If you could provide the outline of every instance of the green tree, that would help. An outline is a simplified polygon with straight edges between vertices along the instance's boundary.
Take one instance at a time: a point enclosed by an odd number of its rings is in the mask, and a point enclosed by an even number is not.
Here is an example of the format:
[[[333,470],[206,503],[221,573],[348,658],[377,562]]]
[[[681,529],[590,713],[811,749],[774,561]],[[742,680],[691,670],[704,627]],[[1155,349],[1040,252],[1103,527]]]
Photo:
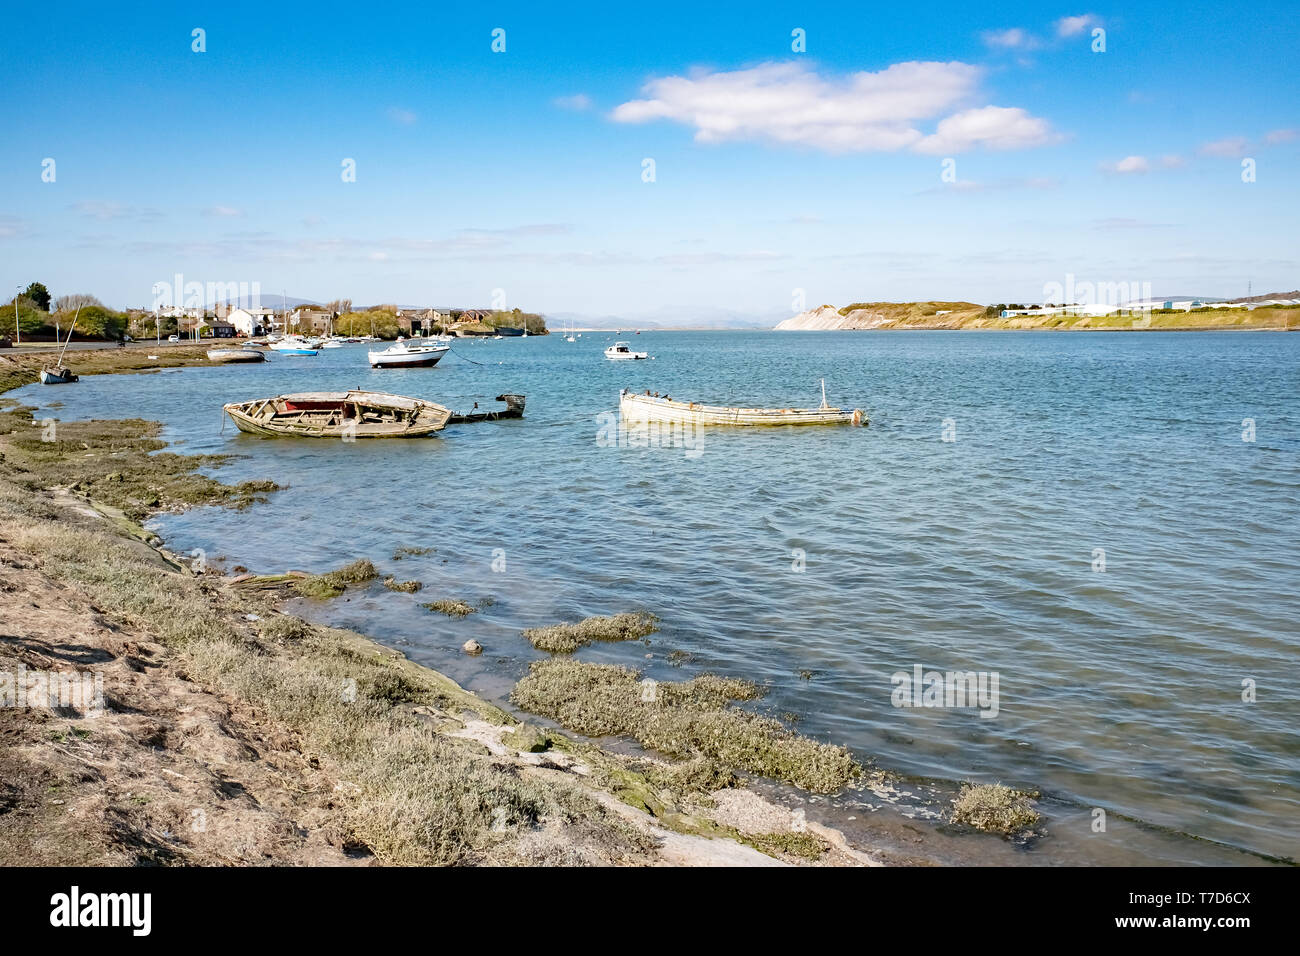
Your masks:
[[[50,310],[51,300],[51,296],[48,290],[42,283],[36,282],[32,282],[23,293],[26,298],[31,299],[40,310],[47,312]]]

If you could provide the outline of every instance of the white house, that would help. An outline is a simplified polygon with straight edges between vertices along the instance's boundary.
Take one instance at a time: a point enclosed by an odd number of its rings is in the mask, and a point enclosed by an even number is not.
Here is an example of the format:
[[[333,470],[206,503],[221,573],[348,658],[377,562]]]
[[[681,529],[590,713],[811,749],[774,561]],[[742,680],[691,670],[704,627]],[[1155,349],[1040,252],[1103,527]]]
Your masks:
[[[243,336],[252,336],[259,335],[272,327],[274,313],[273,309],[258,307],[237,308],[230,311],[225,317],[226,322],[234,326],[238,333]]]

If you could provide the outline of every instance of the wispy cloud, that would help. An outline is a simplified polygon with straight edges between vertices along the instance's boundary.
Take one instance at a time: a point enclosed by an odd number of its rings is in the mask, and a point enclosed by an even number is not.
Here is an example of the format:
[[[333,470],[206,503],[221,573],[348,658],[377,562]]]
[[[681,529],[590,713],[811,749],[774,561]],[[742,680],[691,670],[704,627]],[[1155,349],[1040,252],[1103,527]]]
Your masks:
[[[569,110],[578,111],[584,111],[590,109],[593,103],[590,97],[584,93],[579,93],[570,96],[558,97],[552,102],[558,107]]]
[[[1300,129],[1292,128],[1284,128],[1271,131],[1264,136],[1264,143],[1268,145],[1277,145],[1294,141],[1300,137]]]
[[[999,150],[1024,149],[1054,144],[1061,141],[1062,137],[1053,131],[1048,121],[1033,116],[1021,108],[988,106],[961,112],[940,121],[934,134],[926,137],[916,144],[916,151],[937,155],[963,152],[978,147]]]
[[[1137,174],[1144,174],[1150,171],[1151,167],[1147,157],[1139,155],[1131,155],[1115,162],[1103,163],[1101,167],[1104,171],[1122,175]]]
[[[211,217],[228,218],[237,218],[242,216],[243,212],[238,208],[222,205],[215,205],[205,209],[204,214]]]
[[[1201,155],[1221,157],[1234,157],[1242,155],[1247,148],[1248,143],[1245,137],[1231,137],[1204,143],[1197,149]]]
[[[1157,229],[1173,228],[1174,224],[1147,221],[1126,217],[1110,217],[1101,219],[1093,220],[1092,229],[1103,231],[1119,231]]]
[[[1064,17],[1056,21],[1055,27],[1057,36],[1063,38],[1067,38],[1079,35],[1089,28],[1099,24],[1100,20],[1096,15],[1089,13]]]
[[[844,77],[824,76],[798,63],[771,63],[744,70],[715,72],[704,70],[653,80],[645,85],[646,98],[622,103],[609,116],[617,123],[640,123],[664,119],[694,127],[696,142],[754,141],[808,147],[834,153],[914,149],[925,153],[954,152],[979,146],[995,149],[1026,148],[1054,141],[1048,124],[1021,109],[991,106],[968,109],[940,119],[934,133],[928,136],[918,126],[925,121],[935,120],[979,96],[980,67],[954,61],[897,63],[880,72],[859,72]]]
[[[1028,178],[1009,178],[990,181],[962,180],[938,185],[920,191],[917,195],[949,193],[966,194],[975,194],[1028,189],[1047,190],[1058,188],[1061,181],[1048,177],[1030,177]]]
[[[1022,51],[1036,49],[1041,46],[1041,41],[1024,29],[1016,27],[999,30],[986,31],[980,35],[986,45],[995,49]]]
[[[8,215],[0,215],[0,240],[5,240],[23,238],[30,234],[30,225],[27,221],[16,216]]]
[[[154,221],[162,216],[156,209],[107,200],[81,200],[70,204],[69,208],[84,218],[105,222],[118,220]]]
[[[1021,27],[1013,27],[985,31],[979,35],[986,46],[997,51],[1025,53],[1051,47],[1059,48],[1063,41],[1078,36],[1090,28],[1101,24],[1101,18],[1091,13],[1060,17],[1052,26],[1053,38],[1044,39],[1036,33]]]
[[[416,123],[418,118],[416,113],[407,109],[396,107],[389,107],[386,111],[387,117],[393,122],[399,125],[410,126]]]

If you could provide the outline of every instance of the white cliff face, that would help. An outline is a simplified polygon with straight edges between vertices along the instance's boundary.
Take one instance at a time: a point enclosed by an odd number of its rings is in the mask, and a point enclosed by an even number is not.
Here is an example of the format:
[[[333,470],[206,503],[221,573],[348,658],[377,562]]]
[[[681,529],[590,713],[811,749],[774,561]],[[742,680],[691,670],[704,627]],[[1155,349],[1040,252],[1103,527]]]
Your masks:
[[[818,308],[801,313],[778,324],[774,330],[853,330],[877,328],[891,321],[891,318],[882,313],[863,309],[853,310],[843,316],[833,305],[823,305]]]

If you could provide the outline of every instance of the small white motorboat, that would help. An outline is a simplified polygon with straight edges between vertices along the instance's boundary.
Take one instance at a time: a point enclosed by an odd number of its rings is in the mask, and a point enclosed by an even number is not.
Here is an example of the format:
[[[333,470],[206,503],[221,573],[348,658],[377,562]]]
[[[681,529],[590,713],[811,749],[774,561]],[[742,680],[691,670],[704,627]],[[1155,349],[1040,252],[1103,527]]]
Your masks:
[[[264,352],[258,349],[250,347],[228,347],[226,348],[214,348],[206,351],[206,356],[210,361],[222,364],[245,363],[254,363],[266,361],[266,356]]]
[[[270,349],[285,355],[297,355],[314,356],[318,354],[318,350],[309,342],[300,336],[287,336],[270,345]]]
[[[446,346],[412,344],[403,340],[381,351],[368,351],[369,364],[376,368],[432,367],[451,349]]]
[[[648,358],[648,353],[633,351],[630,347],[628,342],[624,341],[618,341],[604,351],[604,355],[606,359],[615,360],[643,360]]]

